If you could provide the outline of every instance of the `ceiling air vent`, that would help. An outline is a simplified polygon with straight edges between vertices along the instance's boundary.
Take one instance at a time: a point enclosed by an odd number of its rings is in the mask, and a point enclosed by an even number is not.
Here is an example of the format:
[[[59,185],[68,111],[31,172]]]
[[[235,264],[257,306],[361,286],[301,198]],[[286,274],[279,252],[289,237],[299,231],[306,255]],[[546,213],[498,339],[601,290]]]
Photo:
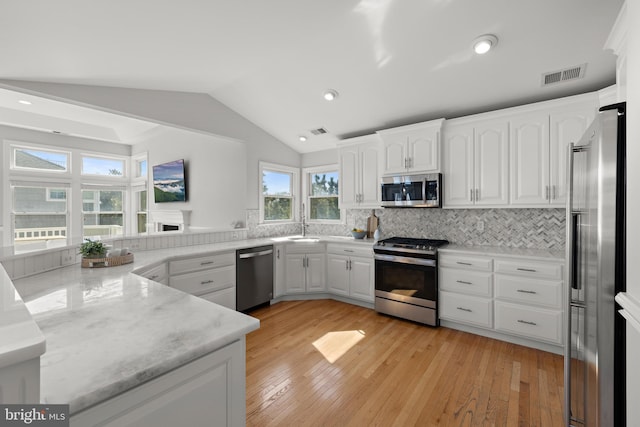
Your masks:
[[[322,135],[328,133],[328,132],[325,128],[321,127],[319,128],[310,130],[310,133],[316,136],[318,135]]]
[[[573,67],[553,72],[546,73],[542,75],[542,86],[583,78],[585,73],[586,63],[578,66]]]

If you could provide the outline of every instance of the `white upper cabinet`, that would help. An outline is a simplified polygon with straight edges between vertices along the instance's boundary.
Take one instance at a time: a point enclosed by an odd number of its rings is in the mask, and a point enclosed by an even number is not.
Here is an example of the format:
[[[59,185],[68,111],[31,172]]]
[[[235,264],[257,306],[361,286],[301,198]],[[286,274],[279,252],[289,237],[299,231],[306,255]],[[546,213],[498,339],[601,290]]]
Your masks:
[[[375,208],[380,207],[380,158],[379,153],[380,141],[378,135],[370,135],[362,137],[354,138],[344,141],[339,148],[340,177],[339,184],[339,204],[341,208]]]
[[[588,127],[594,119],[597,111],[597,104],[595,100],[575,105],[571,105],[566,108],[551,111],[550,118],[550,177],[551,195],[550,204],[564,207],[566,203],[566,178],[567,148],[570,143],[575,143],[581,138]]]
[[[444,130],[444,207],[501,206],[508,204],[508,168],[509,164],[508,153],[508,122],[504,120],[489,120],[470,123],[463,121],[452,121],[447,123]]]
[[[377,132],[383,140],[383,175],[389,175],[411,173],[440,172],[440,158],[441,130],[444,119],[440,119],[431,121],[379,131]]]
[[[511,119],[510,124],[511,203],[515,205],[541,205],[548,204],[551,193],[549,181],[549,115],[545,112],[535,112],[527,114],[523,114]]]
[[[566,202],[566,156],[568,144],[579,140],[595,117],[597,106],[597,99],[593,97],[579,97],[566,100],[554,101],[553,107],[517,114],[510,119],[511,191],[510,203],[515,206],[530,207],[564,207]]]

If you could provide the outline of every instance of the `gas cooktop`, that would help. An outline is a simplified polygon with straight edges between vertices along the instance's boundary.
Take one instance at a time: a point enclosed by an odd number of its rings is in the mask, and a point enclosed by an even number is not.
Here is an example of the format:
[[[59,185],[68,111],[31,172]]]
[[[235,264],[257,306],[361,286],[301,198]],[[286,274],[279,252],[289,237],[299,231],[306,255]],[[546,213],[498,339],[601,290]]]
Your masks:
[[[374,246],[374,250],[380,250],[400,252],[420,252],[434,254],[437,252],[437,248],[442,246],[448,244],[447,240],[428,239],[416,238],[392,237],[378,241]]]

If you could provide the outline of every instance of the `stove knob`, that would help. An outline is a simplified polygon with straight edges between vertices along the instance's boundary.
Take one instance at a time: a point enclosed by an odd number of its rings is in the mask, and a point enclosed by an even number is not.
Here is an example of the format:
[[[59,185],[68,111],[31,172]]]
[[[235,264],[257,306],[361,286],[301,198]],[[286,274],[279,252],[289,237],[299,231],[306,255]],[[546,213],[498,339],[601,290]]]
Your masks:
[[[381,246],[385,246],[385,242],[381,241],[377,243],[379,244],[377,245]]]

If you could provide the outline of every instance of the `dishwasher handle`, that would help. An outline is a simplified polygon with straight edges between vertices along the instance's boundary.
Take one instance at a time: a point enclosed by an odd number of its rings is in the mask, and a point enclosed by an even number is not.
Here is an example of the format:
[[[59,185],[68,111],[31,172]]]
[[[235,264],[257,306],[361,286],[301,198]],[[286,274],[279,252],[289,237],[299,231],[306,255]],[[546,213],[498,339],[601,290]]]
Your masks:
[[[273,253],[273,249],[269,249],[267,250],[256,252],[252,252],[239,254],[239,258],[241,259],[245,259],[257,257],[271,254]]]

